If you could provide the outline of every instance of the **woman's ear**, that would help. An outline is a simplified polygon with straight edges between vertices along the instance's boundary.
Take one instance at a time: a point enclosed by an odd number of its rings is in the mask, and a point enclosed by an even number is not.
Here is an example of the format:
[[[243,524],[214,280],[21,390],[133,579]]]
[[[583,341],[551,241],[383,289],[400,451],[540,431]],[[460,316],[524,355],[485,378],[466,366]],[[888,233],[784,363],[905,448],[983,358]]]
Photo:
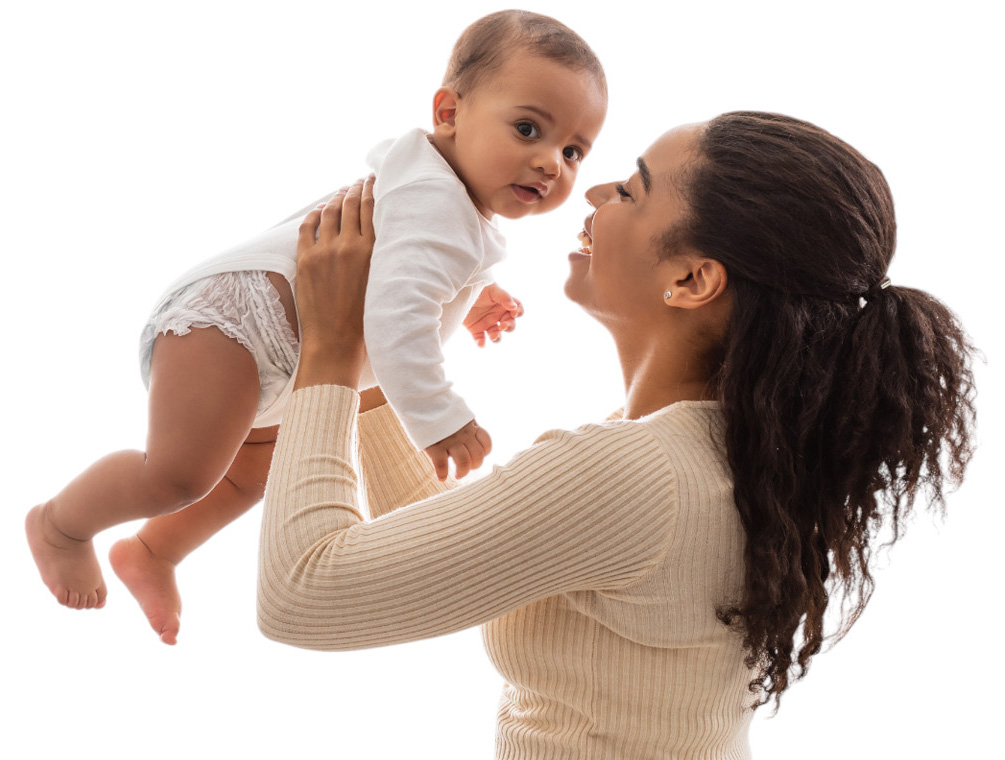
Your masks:
[[[443,137],[452,137],[455,131],[457,110],[460,97],[454,88],[444,86],[439,88],[434,95],[433,108],[433,120],[434,132]]]
[[[725,267],[717,260],[705,258],[679,259],[680,266],[675,267],[670,286],[664,290],[670,293],[670,297],[665,299],[667,304],[681,308],[694,309],[710,304],[717,299],[726,291],[728,276]]]

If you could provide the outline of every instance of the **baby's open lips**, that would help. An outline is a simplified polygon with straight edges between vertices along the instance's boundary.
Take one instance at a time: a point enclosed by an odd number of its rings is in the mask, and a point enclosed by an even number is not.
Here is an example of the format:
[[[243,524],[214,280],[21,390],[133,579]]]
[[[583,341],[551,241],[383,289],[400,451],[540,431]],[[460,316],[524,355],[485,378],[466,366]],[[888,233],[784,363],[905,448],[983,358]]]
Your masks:
[[[538,182],[527,184],[514,184],[513,187],[518,196],[523,200],[531,201],[543,199],[548,193],[549,188],[546,184]]]

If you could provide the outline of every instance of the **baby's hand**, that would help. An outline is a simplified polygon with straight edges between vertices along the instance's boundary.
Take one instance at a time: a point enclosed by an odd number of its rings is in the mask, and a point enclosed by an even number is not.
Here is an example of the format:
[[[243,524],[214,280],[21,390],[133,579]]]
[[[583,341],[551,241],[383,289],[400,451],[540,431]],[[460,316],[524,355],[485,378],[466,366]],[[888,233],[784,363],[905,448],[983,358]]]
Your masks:
[[[492,342],[498,342],[501,338],[501,331],[509,332],[515,329],[515,320],[524,313],[521,302],[494,283],[490,283],[481,292],[470,310],[463,323],[480,347],[484,347],[486,335]]]
[[[441,481],[445,481],[448,475],[448,459],[453,458],[455,466],[455,477],[460,480],[472,469],[476,469],[482,465],[484,458],[491,450],[491,439],[487,431],[480,427],[472,420],[459,430],[446,438],[426,448],[425,452],[433,462],[437,477]]]

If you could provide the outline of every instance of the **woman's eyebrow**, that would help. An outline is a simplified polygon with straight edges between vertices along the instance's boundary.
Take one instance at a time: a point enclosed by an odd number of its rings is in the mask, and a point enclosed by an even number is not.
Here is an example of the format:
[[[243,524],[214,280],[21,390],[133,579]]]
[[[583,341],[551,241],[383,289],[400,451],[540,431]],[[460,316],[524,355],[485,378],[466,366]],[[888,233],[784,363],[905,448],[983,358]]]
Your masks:
[[[637,165],[645,193],[649,194],[651,189],[651,173],[646,163],[643,158],[639,157],[637,160]]]

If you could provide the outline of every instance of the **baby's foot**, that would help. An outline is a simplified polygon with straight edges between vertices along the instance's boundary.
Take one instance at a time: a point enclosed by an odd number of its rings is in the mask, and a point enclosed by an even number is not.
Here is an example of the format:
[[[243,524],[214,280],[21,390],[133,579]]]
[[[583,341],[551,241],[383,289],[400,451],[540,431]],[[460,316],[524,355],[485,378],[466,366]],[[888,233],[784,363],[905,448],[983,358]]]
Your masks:
[[[70,608],[79,609],[102,608],[105,603],[107,591],[91,540],[81,540],[70,537],[61,532],[51,520],[52,501],[32,508],[26,517],[25,526],[29,546],[43,581],[60,603]]]
[[[165,644],[175,645],[180,626],[181,602],[175,579],[175,566],[171,561],[155,556],[137,535],[116,542],[110,549],[109,558],[114,571],[140,605],[151,626]]]

